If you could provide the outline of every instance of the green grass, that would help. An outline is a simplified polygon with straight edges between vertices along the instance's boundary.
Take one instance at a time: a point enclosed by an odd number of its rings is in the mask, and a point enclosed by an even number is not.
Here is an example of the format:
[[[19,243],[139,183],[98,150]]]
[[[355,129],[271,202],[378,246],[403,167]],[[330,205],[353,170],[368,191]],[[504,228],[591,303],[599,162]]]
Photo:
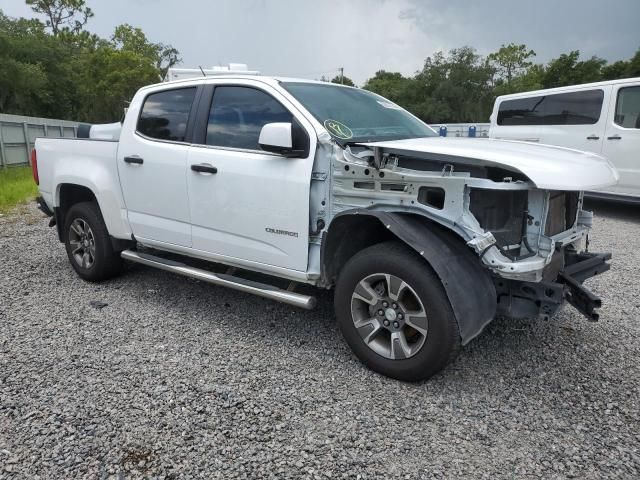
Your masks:
[[[7,168],[0,168],[0,212],[5,212],[18,204],[23,203],[34,198],[37,194],[38,190],[33,179],[30,167],[9,167]]]

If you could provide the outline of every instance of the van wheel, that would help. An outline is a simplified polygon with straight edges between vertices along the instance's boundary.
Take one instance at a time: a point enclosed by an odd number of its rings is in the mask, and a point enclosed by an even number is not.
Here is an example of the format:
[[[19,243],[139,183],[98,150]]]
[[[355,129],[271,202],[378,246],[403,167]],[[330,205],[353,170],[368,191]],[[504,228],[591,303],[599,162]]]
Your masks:
[[[122,268],[122,260],[118,252],[114,251],[107,229],[98,206],[93,202],[84,202],[73,205],[65,214],[65,246],[70,263],[80,277],[88,281],[99,281],[111,278],[119,274]]]
[[[402,381],[417,381],[429,378],[447,365],[456,355],[460,347],[460,337],[458,325],[442,283],[424,259],[399,242],[385,242],[365,249],[351,258],[343,268],[337,281],[334,300],[338,324],[347,342],[355,354],[363,363],[376,372]]]

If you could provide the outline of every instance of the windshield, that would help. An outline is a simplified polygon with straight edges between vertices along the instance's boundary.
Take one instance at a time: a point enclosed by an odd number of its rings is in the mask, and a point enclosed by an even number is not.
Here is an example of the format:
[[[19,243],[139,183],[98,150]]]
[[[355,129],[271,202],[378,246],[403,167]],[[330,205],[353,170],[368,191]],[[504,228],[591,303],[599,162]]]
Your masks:
[[[297,82],[282,82],[281,85],[303,105],[327,130],[337,141],[344,144],[438,136],[435,131],[397,105],[378,95],[368,91],[355,88],[346,88],[338,85]]]

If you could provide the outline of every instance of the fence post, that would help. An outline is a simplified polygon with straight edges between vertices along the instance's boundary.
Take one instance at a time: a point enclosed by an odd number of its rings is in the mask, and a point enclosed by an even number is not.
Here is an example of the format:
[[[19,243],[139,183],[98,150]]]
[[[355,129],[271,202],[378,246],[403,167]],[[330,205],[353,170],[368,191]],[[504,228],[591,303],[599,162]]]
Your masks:
[[[63,138],[64,136],[64,128],[61,124],[59,127],[60,135],[60,137]]]
[[[27,122],[23,122],[23,131],[24,135],[25,145],[27,156],[27,163],[30,164],[30,160],[31,152],[29,137],[28,130],[28,124]]]
[[[5,147],[2,129],[3,131],[3,125],[1,121],[0,123],[0,166],[3,168],[7,167],[6,166],[6,156]]]

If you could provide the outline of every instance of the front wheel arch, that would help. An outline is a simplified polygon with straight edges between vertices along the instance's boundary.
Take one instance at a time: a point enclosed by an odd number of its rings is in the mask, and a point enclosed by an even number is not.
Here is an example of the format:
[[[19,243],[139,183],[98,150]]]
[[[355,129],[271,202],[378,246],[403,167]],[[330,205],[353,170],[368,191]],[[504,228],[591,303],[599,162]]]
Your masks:
[[[442,284],[433,270],[408,246],[397,240],[377,244],[357,253],[347,263],[338,278],[334,300],[338,325],[345,339],[358,358],[374,371],[399,380],[416,381],[427,379],[439,371],[458,354],[460,343],[458,324]],[[410,305],[404,300],[413,300]],[[389,317],[389,311],[395,316]],[[408,297],[401,292],[409,293]]]
[[[443,285],[459,325],[461,340],[464,345],[475,338],[496,315],[497,303],[497,295],[491,274],[481,263],[476,253],[471,250],[457,234],[419,215],[362,209],[340,214],[332,222],[328,232],[323,240],[322,251],[322,271],[321,282],[326,286],[334,285],[341,268],[357,252],[381,242],[392,240],[399,240],[420,255],[436,273]]]

